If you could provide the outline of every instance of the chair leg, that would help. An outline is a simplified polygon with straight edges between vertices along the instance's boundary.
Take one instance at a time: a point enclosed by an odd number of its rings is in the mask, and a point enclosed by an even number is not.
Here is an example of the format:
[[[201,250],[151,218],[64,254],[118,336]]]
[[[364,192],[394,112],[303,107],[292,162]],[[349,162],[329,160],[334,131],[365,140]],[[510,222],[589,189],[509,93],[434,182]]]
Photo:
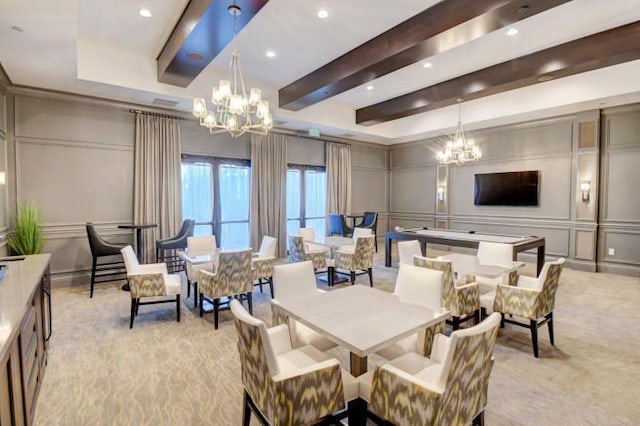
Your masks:
[[[216,299],[213,299],[214,319],[214,327],[217,331],[218,328],[219,312],[219,304],[220,300],[218,298],[214,298]]]
[[[135,298],[131,298],[131,303],[130,322],[130,329],[132,329],[133,325],[136,308],[136,300]]]
[[[199,293],[199,316],[202,317],[203,317],[204,311],[204,306],[203,297],[202,293]],[[195,292],[195,289],[194,290]]]
[[[258,281],[259,285],[260,293],[263,293],[263,285],[262,278],[259,278]]]
[[[504,328],[505,326],[505,314],[503,313],[501,313],[501,319],[500,328]]]
[[[377,254],[378,250],[377,237],[374,233],[375,238],[374,239],[375,251]]]
[[[549,334],[550,342],[552,346],[554,345],[554,341],[553,322],[553,314],[551,311],[548,316],[548,322],[547,322]]]
[[[202,295],[202,294],[198,292],[198,282],[196,281],[193,282],[194,290],[194,306],[198,306],[199,300],[200,299],[201,301]]]
[[[243,426],[249,426],[250,424],[251,411],[248,400],[248,395],[246,391],[246,389],[243,394],[243,413],[242,422]]]
[[[460,321],[460,317],[456,316],[452,316],[452,328],[454,331],[459,329]]]
[[[95,281],[95,276],[97,265],[97,258],[95,257],[93,257],[92,266],[92,270],[90,288],[90,298],[94,297],[93,296],[94,287]]]
[[[191,287],[192,284],[190,280],[188,278],[187,280],[187,299],[191,298],[190,297]]]
[[[475,323],[476,325],[480,323],[481,323],[482,319],[481,309],[477,309],[479,310],[476,310],[474,316],[475,314]]]
[[[531,336],[533,348],[534,357],[538,358],[539,351],[538,350],[538,346],[537,325],[537,320],[530,320]]]
[[[247,294],[247,300],[249,311],[250,314],[253,315],[253,310],[252,293],[250,292],[248,293]]]
[[[137,298],[136,300],[136,304],[135,315],[137,316],[139,314],[140,298]]]
[[[273,300],[274,296],[273,283],[273,278],[271,277],[269,277],[268,280],[270,288],[271,297]]]
[[[180,294],[177,294],[176,296],[176,300],[177,318],[177,322],[180,322]]]
[[[356,276],[355,273],[356,272],[352,270],[351,272],[350,270],[350,277],[351,285],[354,285]]]
[[[372,268],[368,268],[368,274],[370,283],[370,287],[373,287],[372,272]]]
[[[481,411],[473,420],[473,426],[484,426],[484,411]]]

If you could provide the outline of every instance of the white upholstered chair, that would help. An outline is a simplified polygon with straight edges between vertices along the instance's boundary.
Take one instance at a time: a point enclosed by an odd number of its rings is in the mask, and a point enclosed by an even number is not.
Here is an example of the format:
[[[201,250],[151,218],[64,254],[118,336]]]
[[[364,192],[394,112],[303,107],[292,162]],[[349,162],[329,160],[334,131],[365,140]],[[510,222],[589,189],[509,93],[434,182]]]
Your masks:
[[[192,257],[211,255],[214,260],[218,249],[217,248],[216,238],[213,234],[209,236],[196,236],[187,238],[187,256]],[[214,261],[198,264],[192,264],[189,262],[185,262],[186,267],[185,271],[187,279],[187,298],[190,297],[191,288],[193,285],[194,299],[194,306],[198,306],[198,271],[203,270],[214,271]]]
[[[302,236],[305,243],[305,248],[307,252],[323,252],[327,251],[326,247],[312,243],[316,238],[315,228],[311,227],[300,227],[299,230],[298,235]]]
[[[478,246],[477,255],[479,263],[491,265],[509,265],[513,260],[513,246],[509,244],[481,241]],[[474,281],[478,283],[480,294],[488,293],[494,290],[498,284],[507,283],[509,279],[514,279],[507,276],[502,276],[495,279],[477,276]],[[515,271],[510,274],[513,277],[515,277]]]
[[[509,323],[530,329],[534,356],[538,358],[538,342],[537,329],[547,323],[551,345],[554,345],[553,320],[553,312],[555,305],[555,297],[561,273],[565,262],[564,257],[554,261],[545,263],[541,272],[537,278],[518,276],[516,285],[498,285],[495,291],[480,296],[481,307],[501,314],[503,323]],[[512,317],[526,319],[522,322]],[[505,314],[509,314],[510,318],[505,318]]]
[[[400,264],[414,265],[413,255],[422,256],[422,252],[419,240],[410,240],[408,241],[399,241],[397,244],[399,260]]]
[[[263,236],[259,251],[252,254],[253,278],[254,282],[258,281],[255,285],[259,285],[260,291],[263,292],[263,280],[270,285],[271,298],[273,296],[273,283],[272,279],[273,273],[273,268],[277,259],[276,257],[277,245],[277,238],[267,236]]]
[[[488,384],[493,362],[492,354],[500,322],[500,315],[494,314],[478,325],[455,331],[448,337],[441,334],[437,335],[430,358],[426,358],[414,352],[410,352],[359,377],[359,396],[368,401],[370,410],[383,419],[397,425],[456,425],[483,424],[483,415],[487,402]]]
[[[331,414],[345,408],[346,403],[358,397],[358,381],[340,367],[339,361],[326,355],[312,346],[297,347],[292,344],[288,327],[284,324],[267,329],[264,322],[250,315],[237,300],[233,300],[230,306],[233,314],[238,340],[242,382],[244,387],[243,416],[243,425],[248,426],[252,410],[263,424],[280,425],[291,425],[314,424],[324,419],[330,419]]]
[[[443,272],[406,264],[400,264],[395,286],[394,293],[402,302],[419,305],[430,309],[436,312],[442,310]],[[376,352],[381,356],[387,359],[394,359],[408,352],[414,352],[426,356],[430,354],[434,336],[443,331],[442,323],[401,340]]]
[[[180,322],[180,300],[181,282],[180,275],[176,274],[168,274],[166,263],[146,264],[139,264],[137,257],[129,244],[120,250],[124,260],[127,273],[127,279],[129,283],[131,300],[130,328],[133,328],[134,317],[138,314],[139,306],[143,305],[172,302],[176,301],[177,321]],[[154,299],[148,302],[141,302],[141,298],[147,298],[152,296]],[[169,297],[168,299],[158,298],[158,296],[165,296]]]
[[[272,299],[272,325],[288,324],[291,332],[293,346],[312,345],[322,351],[325,351],[338,345],[332,341],[301,323],[295,320],[290,318],[279,309],[279,302],[289,300],[303,296],[312,296],[319,293],[323,293],[325,291],[317,288],[313,266],[311,261],[279,265],[274,266],[273,276],[274,290],[275,298]]]

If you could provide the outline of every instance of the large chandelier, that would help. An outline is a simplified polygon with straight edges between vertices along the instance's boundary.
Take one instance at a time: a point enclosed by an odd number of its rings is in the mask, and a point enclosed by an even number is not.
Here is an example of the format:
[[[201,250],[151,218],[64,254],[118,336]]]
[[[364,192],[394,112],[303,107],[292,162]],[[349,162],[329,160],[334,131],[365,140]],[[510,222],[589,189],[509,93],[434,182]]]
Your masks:
[[[220,80],[218,85],[213,87],[211,99],[212,109],[208,108],[205,98],[194,98],[193,109],[193,115],[200,119],[200,125],[209,129],[211,133],[229,132],[233,138],[240,136],[246,132],[265,134],[273,127],[273,120],[269,108],[268,101],[262,100],[260,89],[251,88],[248,98],[246,91],[240,65],[236,41],[236,19],[241,13],[241,8],[235,4],[228,7],[228,11],[233,17],[233,53],[226,80]]]
[[[467,139],[462,128],[461,117],[461,101],[459,98],[458,102],[459,110],[457,128],[453,139],[447,142],[445,149],[437,152],[436,157],[441,164],[452,164],[461,165],[470,161],[477,161],[481,156],[481,150],[475,143],[473,139]]]

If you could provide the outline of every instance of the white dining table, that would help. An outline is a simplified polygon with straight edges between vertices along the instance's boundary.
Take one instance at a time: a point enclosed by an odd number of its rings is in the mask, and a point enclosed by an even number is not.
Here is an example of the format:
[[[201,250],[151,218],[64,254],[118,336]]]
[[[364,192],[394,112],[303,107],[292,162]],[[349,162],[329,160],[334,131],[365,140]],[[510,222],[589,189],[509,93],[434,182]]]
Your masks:
[[[480,263],[479,258],[475,255],[456,253],[451,253],[437,258],[451,260],[453,270],[459,277],[463,275],[472,275],[490,278],[498,278],[525,266],[525,262],[513,261],[502,265],[484,264]]]
[[[308,241],[308,243],[318,246],[324,247],[329,249],[331,259],[334,259],[336,251],[342,247],[354,245],[354,241],[351,237],[335,236],[318,236],[312,241]],[[340,283],[349,281],[343,278],[338,278],[338,275],[334,273],[333,280],[330,280],[328,275],[326,279],[323,277],[319,277],[320,280],[334,285]],[[330,274],[328,270],[327,274]]]

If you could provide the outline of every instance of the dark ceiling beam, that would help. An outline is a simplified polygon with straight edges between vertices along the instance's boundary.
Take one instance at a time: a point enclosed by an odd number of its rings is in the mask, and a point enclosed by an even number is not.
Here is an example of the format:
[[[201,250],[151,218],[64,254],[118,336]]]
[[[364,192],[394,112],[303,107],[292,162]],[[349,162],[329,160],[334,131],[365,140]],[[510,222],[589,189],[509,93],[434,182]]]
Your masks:
[[[157,73],[159,82],[170,84],[186,88],[208,64],[218,55],[233,38],[233,18],[227,10],[234,2],[230,0],[190,0],[183,13],[157,59]],[[242,10],[242,14],[237,17],[237,29],[238,33],[269,0],[238,0],[235,2]]]
[[[569,0],[444,0],[440,2],[354,49],[307,75],[279,90],[279,107],[291,110],[298,110],[346,91],[397,70],[478,38],[488,33],[504,27],[569,1]]]
[[[385,122],[421,113],[454,104],[460,96],[466,101],[532,85],[538,83],[593,70],[630,61],[640,59],[640,20],[633,23],[592,35],[508,61],[418,90],[395,98],[356,110],[356,124],[369,125]]]

